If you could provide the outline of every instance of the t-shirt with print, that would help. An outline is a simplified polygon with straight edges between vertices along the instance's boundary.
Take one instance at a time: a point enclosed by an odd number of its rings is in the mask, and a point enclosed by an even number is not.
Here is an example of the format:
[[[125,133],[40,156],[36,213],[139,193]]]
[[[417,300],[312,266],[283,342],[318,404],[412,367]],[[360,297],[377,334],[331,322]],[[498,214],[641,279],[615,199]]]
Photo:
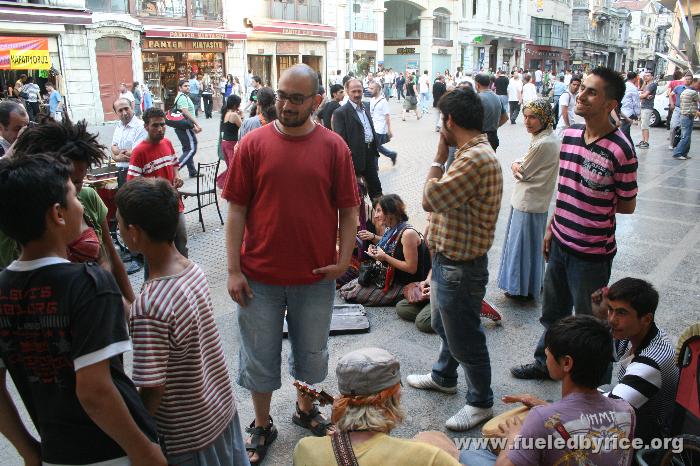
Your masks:
[[[643,92],[648,92],[650,95],[646,98],[641,100],[641,109],[654,109],[654,99],[656,95],[657,88],[657,84],[654,82],[650,82],[649,84],[645,85],[642,89]]]
[[[222,195],[229,202],[248,207],[240,262],[243,273],[253,280],[272,285],[300,285],[316,283],[324,277],[311,273],[314,269],[337,263],[336,246],[338,227],[338,209],[354,207],[360,205],[353,163],[347,144],[340,136],[318,124],[309,134],[299,137],[284,136],[273,124],[269,124],[246,135],[236,146],[237,152]]]
[[[634,449],[612,448],[612,445],[606,445],[606,440],[611,444],[617,439],[632,440],[635,423],[634,411],[627,402],[608,398],[597,393],[571,393],[557,402],[532,408],[523,422],[519,439],[506,454],[512,463],[518,466],[542,466],[576,464],[589,464],[599,466],[607,466],[630,465]],[[553,446],[565,441],[562,433],[580,441],[585,439],[594,442],[599,441],[600,452],[595,453],[596,448],[584,449],[552,448],[534,448],[537,439],[549,440]]]
[[[172,184],[176,177],[179,164],[172,144],[167,138],[163,138],[159,143],[154,144],[146,140],[138,144],[133,150],[130,159],[127,180],[140,176],[154,178],[162,178],[168,181]],[[181,199],[179,201],[179,208],[180,212],[184,212],[184,205]]]
[[[191,263],[182,272],[176,275],[146,281],[131,307],[130,324],[134,348],[133,379],[137,387],[165,387],[165,392],[155,416],[159,431],[164,437],[168,454],[179,454],[202,449],[213,442],[229,424],[235,411],[235,402],[219,334],[214,319],[214,312],[206,276],[198,265]]]
[[[606,261],[613,258],[617,249],[615,236],[616,222],[616,207],[619,200],[631,200],[637,196],[637,159],[634,149],[622,132],[617,129],[587,145],[584,140],[585,125],[574,125],[564,131],[560,155],[560,163],[557,196],[552,227],[553,235],[566,251],[588,260],[597,261]]]
[[[96,264],[73,264],[61,258],[49,257],[25,262],[15,261],[0,274],[0,364],[8,370],[41,439],[41,458],[45,463],[75,465],[93,463],[126,457],[125,452],[95,424],[85,411],[76,394],[76,372],[99,362],[108,361],[112,380],[135,422],[149,439],[156,441],[155,424],[143,405],[131,380],[125,375],[120,355],[131,350],[121,295],[113,276]]]

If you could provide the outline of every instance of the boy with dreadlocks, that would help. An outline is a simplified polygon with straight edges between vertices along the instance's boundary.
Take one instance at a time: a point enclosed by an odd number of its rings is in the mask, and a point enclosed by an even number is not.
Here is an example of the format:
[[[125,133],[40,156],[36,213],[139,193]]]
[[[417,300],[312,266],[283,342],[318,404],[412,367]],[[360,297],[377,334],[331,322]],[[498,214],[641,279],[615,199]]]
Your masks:
[[[112,241],[107,221],[107,208],[95,190],[82,184],[88,169],[102,165],[105,147],[98,143],[97,135],[87,131],[87,124],[84,120],[74,124],[67,118],[61,122],[47,119],[39,125],[26,129],[16,142],[13,156],[28,155],[39,153],[54,153],[64,157],[72,163],[71,179],[76,188],[78,198],[84,209],[83,219],[80,236],[68,246],[67,258],[72,262],[95,262],[112,273],[124,298],[129,302],[134,301],[134,294],[123,264]],[[18,255],[16,245],[9,243],[15,251],[14,257],[10,252],[0,253],[0,257],[15,259]],[[7,263],[0,265],[5,267]]]

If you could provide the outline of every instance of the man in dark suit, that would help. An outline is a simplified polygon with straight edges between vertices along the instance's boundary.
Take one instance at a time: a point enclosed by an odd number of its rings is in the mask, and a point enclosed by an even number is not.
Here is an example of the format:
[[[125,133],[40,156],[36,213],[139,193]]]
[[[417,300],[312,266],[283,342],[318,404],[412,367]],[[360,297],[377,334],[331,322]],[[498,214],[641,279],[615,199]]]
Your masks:
[[[351,151],[356,177],[364,177],[369,195],[373,201],[382,195],[381,183],[378,176],[378,168],[377,159],[379,155],[377,148],[377,137],[370,113],[362,102],[363,92],[362,83],[357,79],[351,79],[346,84],[346,93],[349,98],[348,102],[333,112],[332,121],[333,130],[343,138]]]

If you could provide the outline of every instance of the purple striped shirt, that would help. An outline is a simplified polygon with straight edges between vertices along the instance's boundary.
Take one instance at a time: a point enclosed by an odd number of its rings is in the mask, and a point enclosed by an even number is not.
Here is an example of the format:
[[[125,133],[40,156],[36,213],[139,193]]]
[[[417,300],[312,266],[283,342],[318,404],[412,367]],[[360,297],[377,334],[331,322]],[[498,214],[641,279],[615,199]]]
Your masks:
[[[615,231],[616,225],[615,215],[618,199],[632,200],[637,194],[637,158],[633,147],[619,129],[587,145],[584,141],[585,125],[575,125],[565,130],[561,148],[558,189],[552,229],[554,235],[565,249],[572,253],[590,260],[610,260],[616,253]]]

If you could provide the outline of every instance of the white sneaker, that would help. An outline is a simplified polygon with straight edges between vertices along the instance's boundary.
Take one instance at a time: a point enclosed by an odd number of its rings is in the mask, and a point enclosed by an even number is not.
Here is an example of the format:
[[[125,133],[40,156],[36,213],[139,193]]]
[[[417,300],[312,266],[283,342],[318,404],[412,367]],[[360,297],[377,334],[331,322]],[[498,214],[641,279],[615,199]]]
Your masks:
[[[446,427],[451,430],[456,431],[466,431],[487,420],[493,417],[493,412],[492,408],[480,408],[469,405],[465,405],[460,411],[446,421]]]
[[[406,377],[407,384],[413,387],[418,389],[429,390],[433,390],[438,391],[449,394],[453,394],[457,392],[457,387],[445,387],[438,384],[433,380],[431,374],[413,374]]]

